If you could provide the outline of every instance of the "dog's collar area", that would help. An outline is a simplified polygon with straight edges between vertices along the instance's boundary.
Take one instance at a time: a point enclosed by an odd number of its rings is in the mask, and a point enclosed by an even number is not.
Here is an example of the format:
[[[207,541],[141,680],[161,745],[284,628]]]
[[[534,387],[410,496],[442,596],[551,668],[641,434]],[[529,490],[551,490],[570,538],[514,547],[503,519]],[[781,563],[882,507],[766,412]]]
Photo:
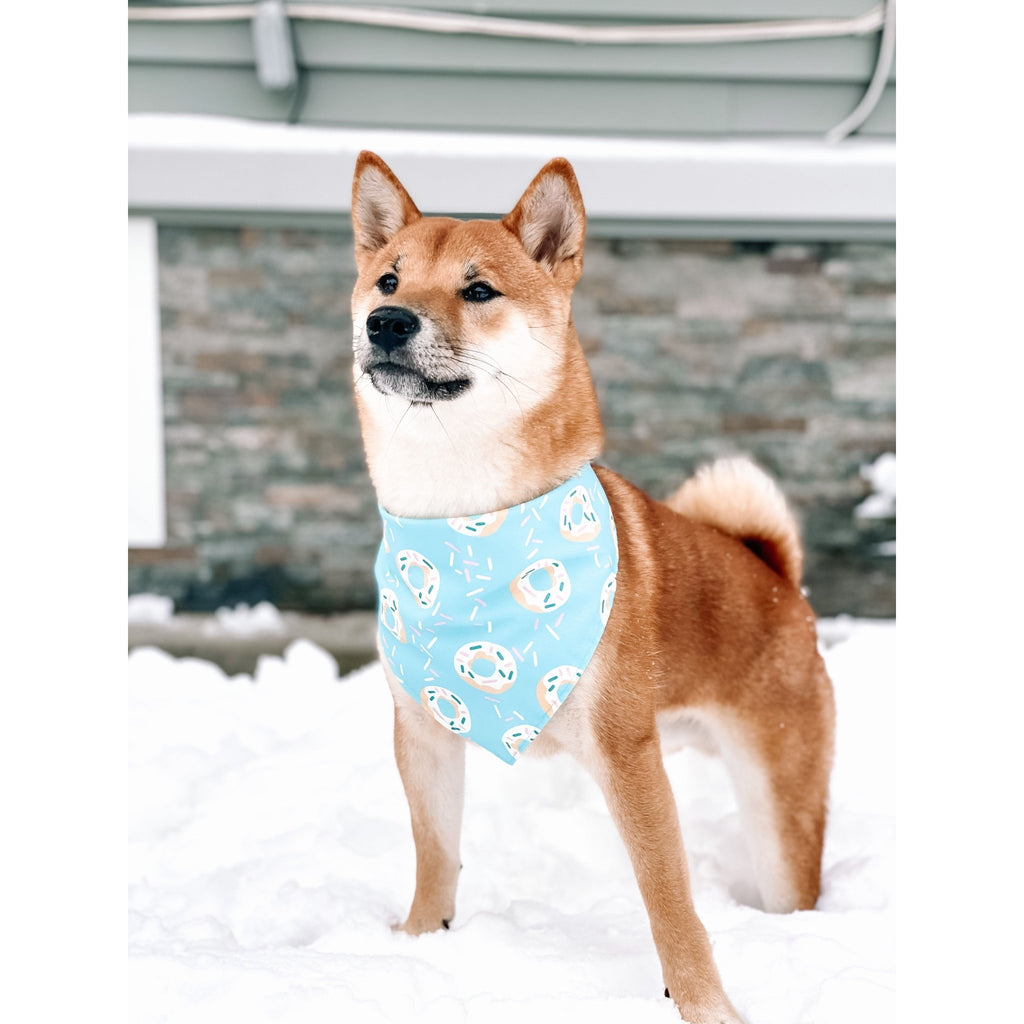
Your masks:
[[[499,510],[458,517],[421,519],[393,516],[380,506],[384,532],[376,563],[380,647],[383,660],[398,683],[428,713],[423,728],[441,726],[466,737],[510,764],[537,738],[583,674],[601,638],[614,600],[618,563],[617,539],[610,504],[593,467],[589,464],[557,487],[531,500]]]
[[[588,461],[568,478],[549,490],[527,500],[495,510],[445,517],[424,517],[397,515],[390,512],[378,502],[378,511],[386,525],[389,520],[404,522],[408,521],[420,524],[435,524],[439,527],[447,527],[454,521],[468,521],[506,514],[513,511],[532,514],[533,508],[540,509],[555,497],[580,484],[593,482],[603,492],[592,463]]]

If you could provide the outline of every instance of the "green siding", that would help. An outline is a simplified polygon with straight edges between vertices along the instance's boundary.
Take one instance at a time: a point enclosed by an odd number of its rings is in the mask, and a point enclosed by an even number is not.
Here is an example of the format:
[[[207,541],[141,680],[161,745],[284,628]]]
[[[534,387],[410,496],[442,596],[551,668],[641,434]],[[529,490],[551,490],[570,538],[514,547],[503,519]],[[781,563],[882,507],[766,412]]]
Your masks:
[[[822,134],[854,108],[863,91],[856,85],[821,84],[810,90],[790,83],[760,82],[692,82],[656,79],[490,75],[416,74],[395,71],[365,72],[326,71],[311,77],[300,120],[306,124],[481,131],[493,130],[658,135],[781,134]],[[135,69],[131,77],[129,109],[134,112],[200,113],[282,121],[291,107],[291,99],[262,90],[253,74],[244,69],[207,66],[190,68],[186,83],[178,66],[152,65]],[[894,93],[891,88],[860,132],[865,135],[894,133]]]
[[[305,70],[306,95],[302,101],[264,90],[257,80],[250,25],[247,21],[202,23],[129,22],[129,109],[134,112],[202,113],[276,121],[294,115],[301,124],[657,136],[822,135],[856,107],[874,70],[879,36],[721,44],[627,45],[579,45],[545,41],[425,33],[410,30],[295,20],[298,59]],[[870,2],[696,2],[593,0],[507,0],[491,5],[466,0],[444,4],[444,9],[563,19],[582,14],[620,22],[687,17],[695,21],[756,17],[848,16],[865,12]],[[893,73],[883,99],[859,134],[893,136],[895,131],[895,77]],[[419,0],[407,6],[437,10],[442,0]]]
[[[357,6],[425,10],[442,10],[454,12],[507,17],[594,19],[622,21],[656,19],[664,22],[687,20],[709,21],[844,17],[858,16],[873,7],[872,0],[634,0],[628,3],[621,0],[460,0],[361,0]],[[226,0],[169,0],[160,6],[216,6]],[[153,6],[145,0],[130,0],[129,7]],[[312,3],[333,4],[338,0],[305,0]]]
[[[821,39],[808,46],[806,41],[769,41],[758,43],[663,45],[578,45],[558,42],[469,36],[428,35],[417,31],[354,25],[295,22],[301,64],[316,70],[366,69],[445,70],[482,73],[612,76],[809,81],[865,83],[874,69],[878,36]],[[191,25],[140,23],[131,27],[128,56],[132,64],[223,65],[255,66],[249,23],[235,22],[205,25],[201,34]]]

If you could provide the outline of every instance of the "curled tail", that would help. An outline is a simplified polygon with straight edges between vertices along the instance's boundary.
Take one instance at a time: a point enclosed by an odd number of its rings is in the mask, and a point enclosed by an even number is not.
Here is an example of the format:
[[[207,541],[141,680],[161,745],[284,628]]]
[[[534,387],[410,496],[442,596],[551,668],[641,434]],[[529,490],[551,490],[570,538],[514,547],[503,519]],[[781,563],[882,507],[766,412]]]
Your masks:
[[[725,458],[703,467],[666,500],[668,506],[691,519],[716,528],[737,538],[772,569],[795,587],[800,588],[803,556],[797,524],[780,489],[770,477],[745,457]]]

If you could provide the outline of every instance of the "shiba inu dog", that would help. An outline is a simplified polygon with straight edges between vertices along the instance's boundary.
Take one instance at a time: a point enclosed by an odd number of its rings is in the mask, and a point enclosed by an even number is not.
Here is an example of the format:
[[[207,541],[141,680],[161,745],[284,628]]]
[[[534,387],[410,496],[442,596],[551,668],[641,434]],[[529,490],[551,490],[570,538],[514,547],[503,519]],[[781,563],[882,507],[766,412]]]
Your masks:
[[[676,807],[663,765],[661,731],[670,726],[697,738],[722,756],[733,780],[765,910],[781,913],[814,907],[818,895],[834,728],[833,691],[817,648],[814,617],[800,590],[802,552],[795,523],[777,486],[748,460],[730,459],[705,467],[662,503],[592,461],[602,450],[603,430],[594,386],[571,319],[570,298],[583,266],[585,212],[574,171],[563,158],[544,165],[508,216],[494,221],[425,217],[380,157],[363,151],[355,164],[352,210],[358,279],[352,297],[355,391],[369,469],[386,522],[381,557],[381,652],[395,704],[395,755],[410,807],[417,862],[415,892],[403,930],[413,935],[447,927],[455,914],[466,737],[473,739],[485,700],[502,720],[505,690],[518,675],[530,690],[506,718],[516,725],[495,738],[493,750],[508,760],[566,750],[598,783],[631,858],[670,995],[684,1020],[699,1024],[741,1021],[722,987],[706,931],[694,910]],[[598,636],[595,648],[561,665],[530,661],[528,642],[496,629],[502,595],[512,593],[505,624],[520,616],[525,637],[565,632],[568,589]],[[470,589],[470,571],[454,561],[486,536],[498,553],[517,552],[523,572]],[[500,531],[528,528],[529,513],[553,494],[562,516],[544,535],[570,553],[538,559]],[[456,629],[446,593],[455,597],[486,610],[464,628],[476,644],[453,638],[454,658],[435,658],[433,642]],[[406,526],[433,532],[453,554],[444,562],[394,538]],[[590,544],[597,552],[594,578],[583,585],[576,573]],[[527,704],[543,705],[531,726]]]

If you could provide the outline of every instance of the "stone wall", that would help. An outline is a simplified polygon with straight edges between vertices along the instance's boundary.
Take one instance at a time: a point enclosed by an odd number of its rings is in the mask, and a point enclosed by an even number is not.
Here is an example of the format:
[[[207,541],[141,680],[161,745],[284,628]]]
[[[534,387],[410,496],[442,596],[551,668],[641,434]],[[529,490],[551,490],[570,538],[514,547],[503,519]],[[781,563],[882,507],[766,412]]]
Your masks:
[[[808,550],[806,584],[818,614],[893,615],[895,603],[894,519],[859,519],[854,510],[870,491],[861,468],[895,447],[894,247],[883,244],[789,244],[591,239],[573,310],[603,407],[608,438],[603,461],[655,495],[664,496],[700,463],[723,453],[748,452],[778,478],[801,519]],[[165,549],[129,552],[129,589],[169,595],[180,610],[207,610],[240,602],[271,601],[280,608],[322,612],[373,605],[372,561],[379,534],[375,502],[364,465],[351,389],[349,295],[355,277],[347,232],[160,227],[159,246],[169,541]]]

